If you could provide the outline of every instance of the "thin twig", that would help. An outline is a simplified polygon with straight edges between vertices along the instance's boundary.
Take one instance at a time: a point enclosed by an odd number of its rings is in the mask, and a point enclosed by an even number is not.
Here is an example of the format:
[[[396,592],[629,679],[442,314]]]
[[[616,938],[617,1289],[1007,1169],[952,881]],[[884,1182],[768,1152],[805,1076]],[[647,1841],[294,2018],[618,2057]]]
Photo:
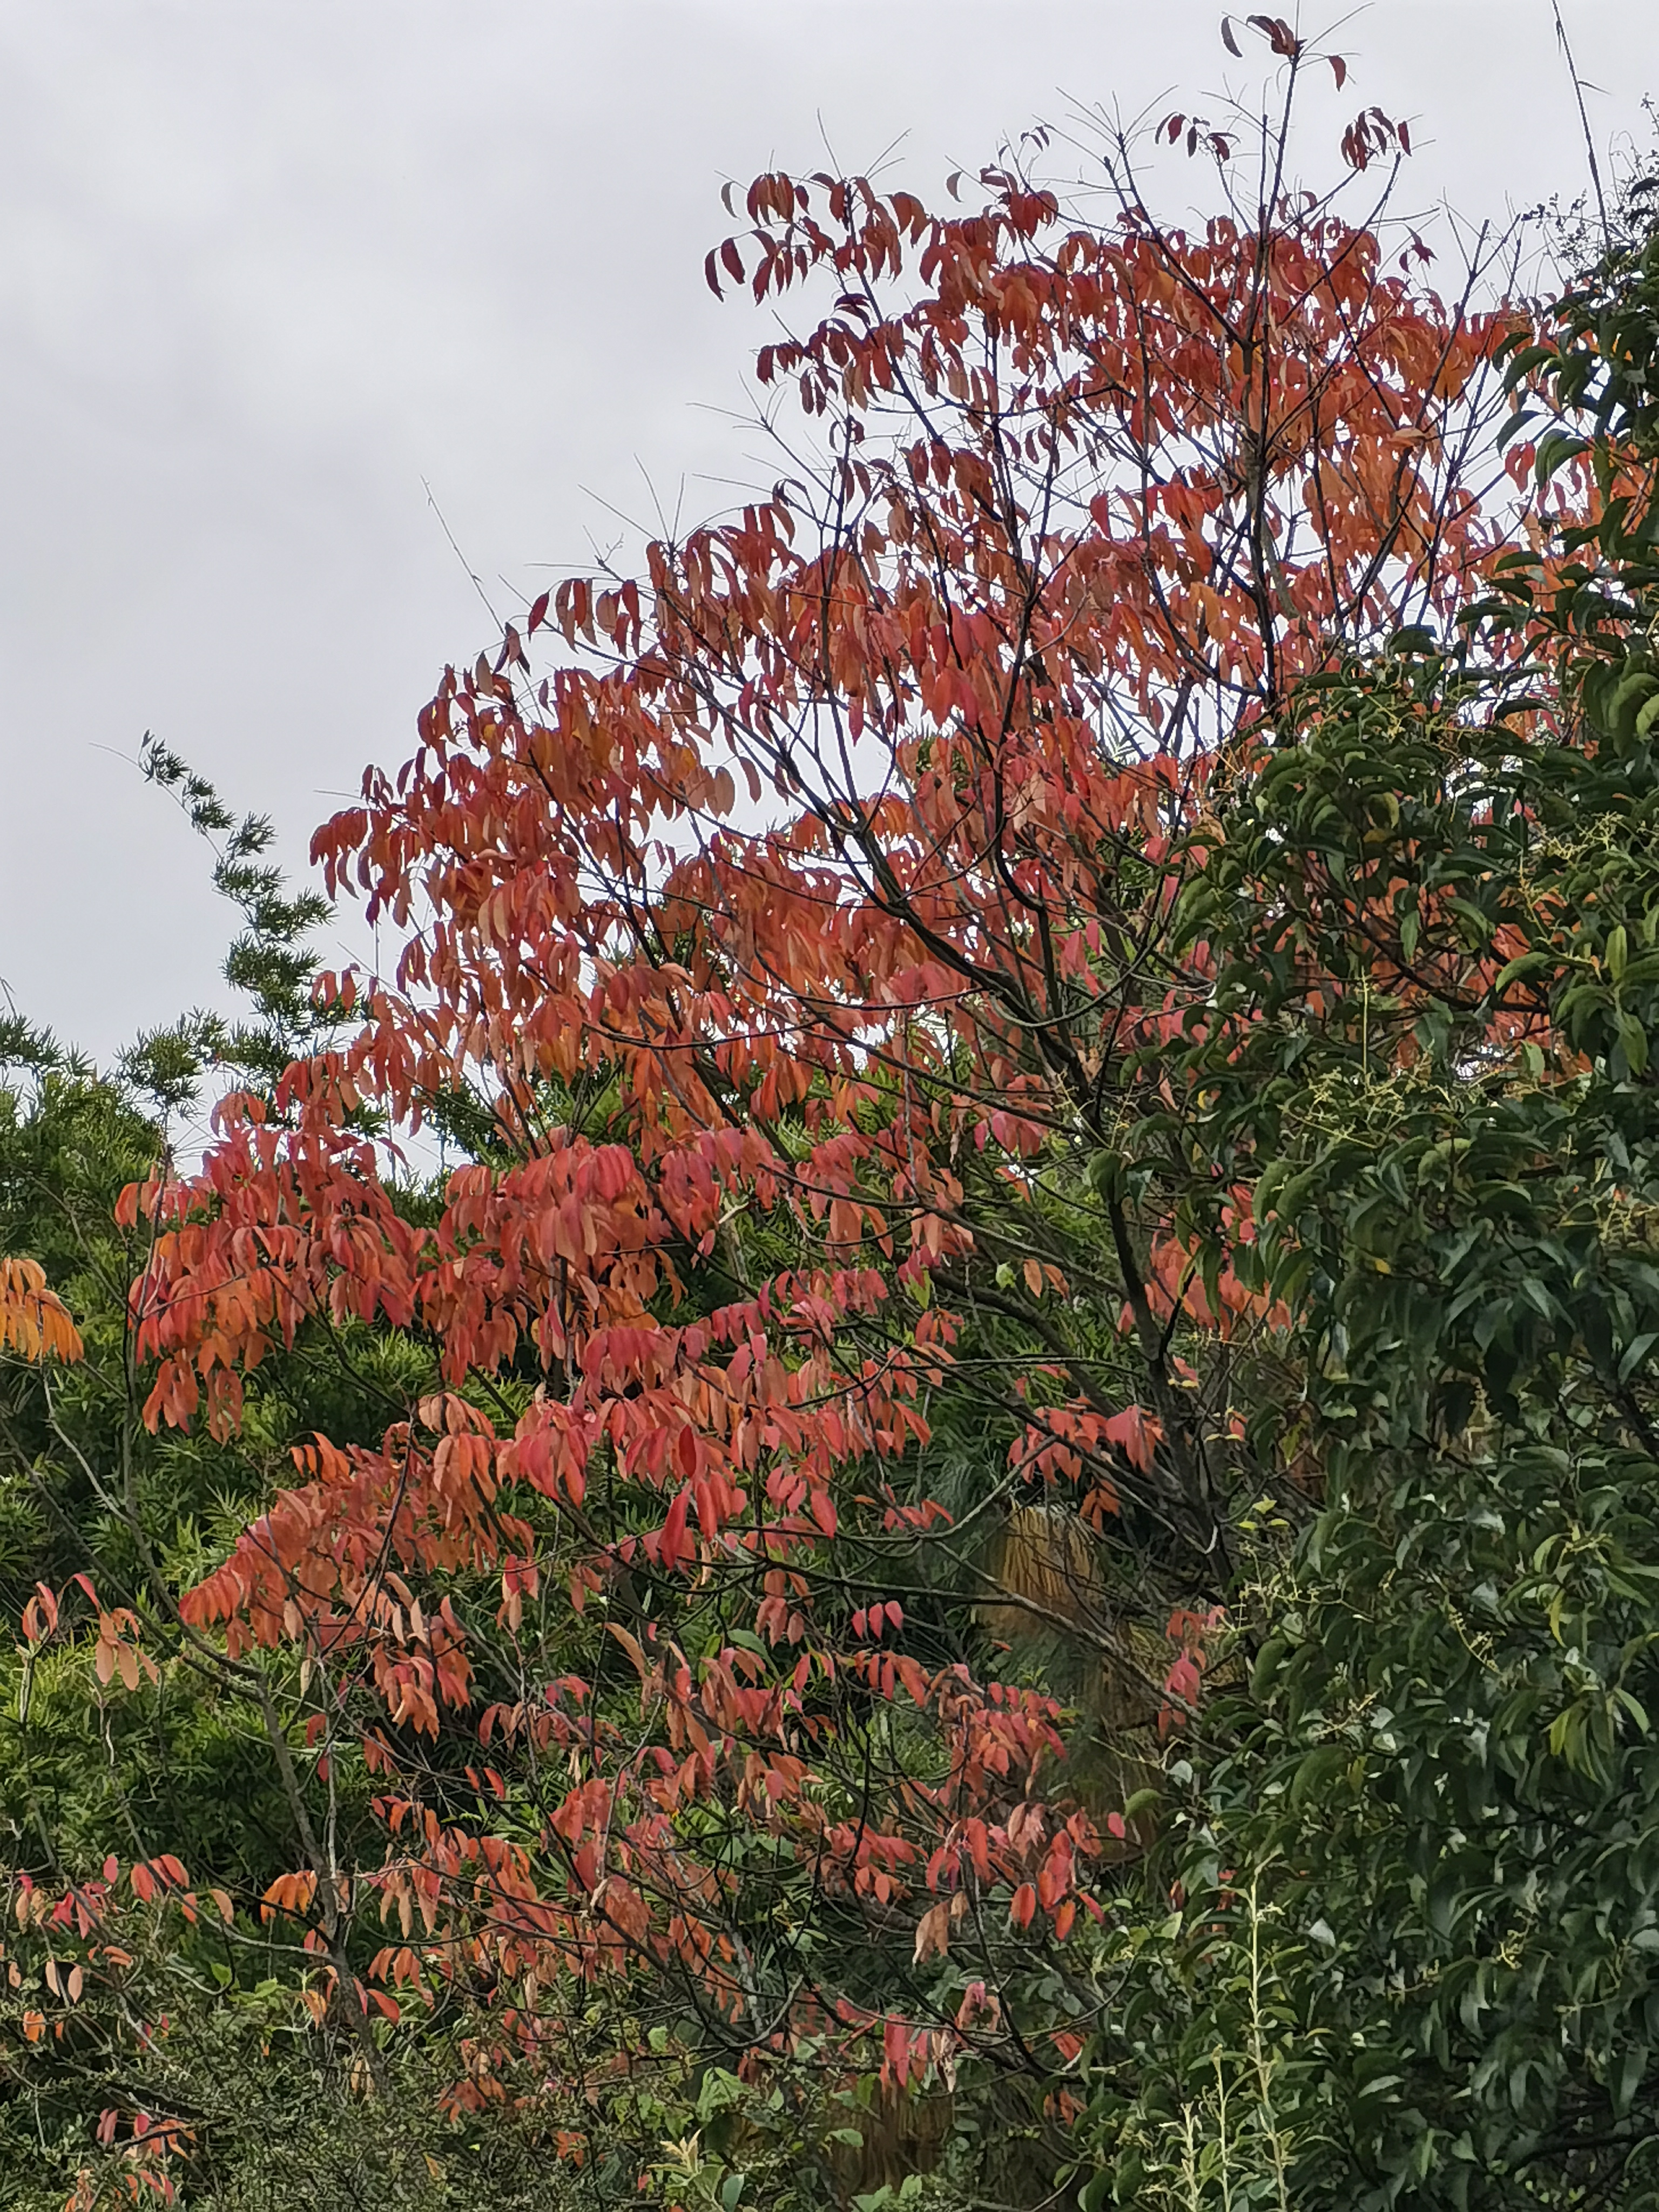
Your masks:
[[[1559,46],[1569,68],[1586,146],[1589,169],[1601,225],[1604,250],[1611,250],[1612,233],[1601,177],[1597,155],[1583,97],[1583,84],[1578,75],[1561,14],[1559,0],[1551,0]]]

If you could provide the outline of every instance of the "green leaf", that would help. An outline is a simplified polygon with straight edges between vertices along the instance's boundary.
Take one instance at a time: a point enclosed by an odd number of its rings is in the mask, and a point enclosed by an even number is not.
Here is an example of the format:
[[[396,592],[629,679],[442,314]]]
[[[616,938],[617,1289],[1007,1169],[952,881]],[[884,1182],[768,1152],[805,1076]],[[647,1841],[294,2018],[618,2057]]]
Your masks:
[[[1323,1792],[1327,1785],[1346,1769],[1352,1753],[1350,1747],[1337,1742],[1320,1746],[1302,1760],[1292,1780],[1289,1794],[1291,1804],[1298,1807]]]

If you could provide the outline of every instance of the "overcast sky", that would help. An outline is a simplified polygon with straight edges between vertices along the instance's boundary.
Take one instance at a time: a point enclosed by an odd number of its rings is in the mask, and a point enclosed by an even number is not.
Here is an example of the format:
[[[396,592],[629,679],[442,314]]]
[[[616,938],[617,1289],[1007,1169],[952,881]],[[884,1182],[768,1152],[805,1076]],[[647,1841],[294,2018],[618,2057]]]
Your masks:
[[[654,494],[698,518],[717,508],[755,446],[733,422],[761,318],[706,292],[702,257],[726,229],[718,188],[769,165],[864,168],[898,140],[888,176],[933,199],[951,167],[981,166],[1005,135],[1100,101],[1127,111],[1260,82],[1220,47],[1217,6],[1183,0],[0,0],[0,975],[19,1006],[102,1055],[193,1002],[222,1000],[216,971],[229,927],[188,830],[131,765],[147,727],[214,776],[234,803],[271,811],[297,868],[313,823],[355,793],[364,762],[401,760],[441,666],[489,641],[489,620],[427,500],[426,482],[471,564],[508,605],[616,534],[610,506],[648,520]],[[1330,142],[1361,100],[1413,118],[1409,204],[1450,203],[1474,221],[1583,186],[1585,153],[1547,0],[1371,0],[1334,36],[1354,76],[1309,125]],[[1563,0],[1599,144],[1648,140],[1640,100],[1659,86],[1659,8],[1648,0]]]

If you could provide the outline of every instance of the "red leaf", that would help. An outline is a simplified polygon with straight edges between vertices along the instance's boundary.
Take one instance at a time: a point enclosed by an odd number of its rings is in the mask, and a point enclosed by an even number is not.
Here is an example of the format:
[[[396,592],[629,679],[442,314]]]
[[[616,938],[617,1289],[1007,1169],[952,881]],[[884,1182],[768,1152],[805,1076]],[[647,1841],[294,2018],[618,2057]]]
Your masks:
[[[1230,19],[1224,15],[1221,24],[1221,36],[1224,43],[1229,52],[1237,58],[1242,58],[1242,51],[1233,33]]]
[[[1301,47],[1290,26],[1283,20],[1261,14],[1252,15],[1248,19],[1251,26],[1258,29],[1268,40],[1273,52],[1288,59],[1294,59],[1300,54]]]
[[[951,1904],[948,1899],[929,1907],[918,1923],[912,1962],[920,1965],[933,1955],[945,1956],[948,1954]]]
[[[689,1548],[684,1542],[690,1498],[689,1488],[681,1488],[670,1507],[659,1540],[659,1556],[663,1566],[672,1572]]]

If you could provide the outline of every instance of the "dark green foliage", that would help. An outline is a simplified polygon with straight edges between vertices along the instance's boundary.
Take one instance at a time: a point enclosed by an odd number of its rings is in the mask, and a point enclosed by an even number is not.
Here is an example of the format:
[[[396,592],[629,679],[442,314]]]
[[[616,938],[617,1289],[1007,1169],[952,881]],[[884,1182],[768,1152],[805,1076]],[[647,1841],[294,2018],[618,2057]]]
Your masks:
[[[200,1014],[138,1042],[109,1076],[15,1018],[0,1026],[0,1254],[33,1258],[76,1319],[86,1356],[68,1367],[0,1358],[0,1604],[10,1629],[0,1644],[0,1824],[9,1870],[0,2003],[0,2205],[61,2208],[80,2170],[99,2165],[87,2118],[104,2106],[119,2119],[111,2181],[126,2201],[118,2157],[133,2112],[182,2120],[197,2132],[197,2201],[228,2208],[291,2204],[296,2155],[309,2171],[308,2204],[360,2204],[395,2176],[404,2202],[434,2210],[508,2175],[506,2146],[475,2156],[436,2112],[434,2075],[454,2054],[389,2052],[386,2097],[367,2112],[362,2083],[352,2087],[353,2038],[307,2035],[294,2002],[309,1963],[280,1923],[261,1927],[259,1896],[296,1859],[295,1807],[273,1754],[271,1728],[293,1736],[313,1817],[330,1817],[345,1849],[370,1829],[366,1777],[355,1771],[324,1790],[304,1759],[292,1662],[229,1668],[182,1632],[173,1603],[228,1532],[241,1528],[293,1474],[289,1449],[320,1428],[343,1443],[377,1440],[434,1371],[425,1350],[362,1328],[310,1329],[265,1364],[235,1440],[147,1431],[140,1414],[147,1381],[132,1363],[129,1292],[144,1267],[144,1231],[116,1225],[119,1194],[164,1164],[171,1121],[192,1102],[209,1067],[268,1093],[291,1057],[321,1042],[332,1016],[313,1006],[308,936],[328,909],[263,863],[270,826],[234,820],[210,787],[153,745],[144,764],[218,848],[214,879],[245,921],[226,969],[250,1009],[241,1024]],[[30,2042],[20,2026],[32,2008],[59,2011],[46,1977],[54,1940],[23,1920],[29,1887],[98,1880],[108,1856],[124,1870],[169,1852],[183,1857],[198,1896],[218,1888],[238,1910],[233,1929],[209,1903],[193,1922],[158,1905],[119,1998],[77,2006],[63,2033]],[[96,1677],[82,1575],[104,1607],[131,1607],[156,1670],[131,1693]],[[20,1616],[39,1583],[62,1594],[64,1630],[33,1653],[16,1644]],[[72,1928],[56,1944],[66,1960],[78,1948]]]
[[[1611,502],[1554,585],[1516,556],[1507,599],[1445,659],[1418,640],[1305,696],[1261,770],[1220,804],[1188,914],[1221,958],[1214,1007],[1186,1060],[1218,1170],[1255,1182],[1260,1279],[1291,1304],[1302,1387],[1294,1403],[1259,1407],[1252,1435],[1284,1487],[1264,1500],[1238,1621],[1249,1680],[1216,1705],[1172,1844],[1185,1902],[1172,1922],[1130,1937],[1125,2042],[1099,2049],[1102,2167],[1084,2203],[1504,2208],[1659,2204],[1659,685],[1650,659],[1652,402],[1659,248],[1614,261],[1565,307],[1559,345],[1519,356],[1557,401],[1590,410],[1586,448]],[[1314,1509],[1288,1551],[1279,1540],[1301,1486]],[[1521,611],[1533,624],[1530,661],[1504,663]]]

